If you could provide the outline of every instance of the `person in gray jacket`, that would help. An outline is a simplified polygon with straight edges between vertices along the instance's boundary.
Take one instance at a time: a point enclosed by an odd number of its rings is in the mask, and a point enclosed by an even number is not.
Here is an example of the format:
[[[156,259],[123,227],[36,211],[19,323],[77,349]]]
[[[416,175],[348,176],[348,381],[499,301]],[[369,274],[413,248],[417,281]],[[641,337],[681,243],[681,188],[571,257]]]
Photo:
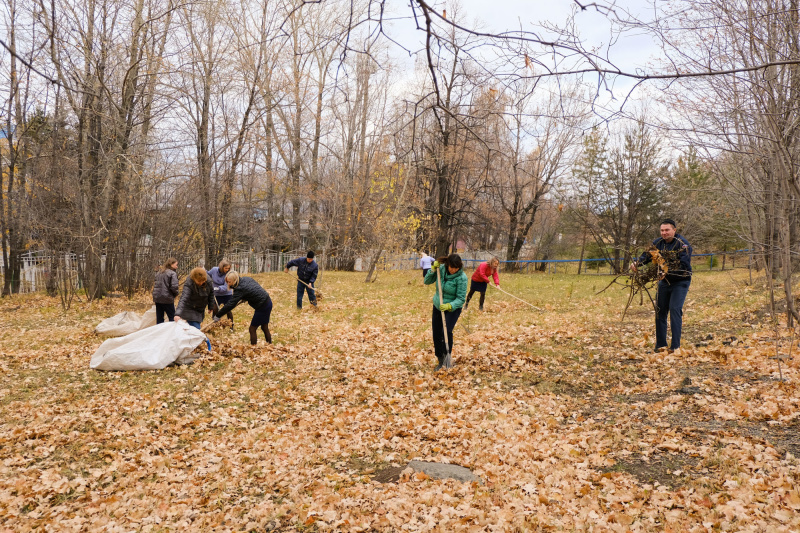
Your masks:
[[[257,344],[257,333],[259,326],[262,330],[267,343],[271,345],[272,341],[269,325],[270,318],[273,305],[268,293],[260,285],[257,281],[249,277],[240,276],[236,271],[229,271],[225,278],[229,287],[233,289],[233,295],[231,299],[216,311],[215,316],[221,316],[231,311],[242,301],[247,302],[255,311],[249,327],[250,341],[251,345]]]
[[[178,266],[178,262],[176,258],[170,257],[159,269],[156,274],[152,295],[156,309],[157,319],[157,324],[163,323],[165,313],[169,322],[173,321],[175,313],[174,299],[179,294],[179,284],[176,272]]]
[[[201,324],[203,320],[206,307],[211,314],[218,310],[214,295],[212,283],[208,279],[205,269],[201,267],[197,267],[191,271],[189,278],[184,284],[183,290],[174,317],[175,322],[182,319],[187,321],[189,325],[201,330]],[[206,341],[209,351],[211,350],[210,342],[206,338]]]

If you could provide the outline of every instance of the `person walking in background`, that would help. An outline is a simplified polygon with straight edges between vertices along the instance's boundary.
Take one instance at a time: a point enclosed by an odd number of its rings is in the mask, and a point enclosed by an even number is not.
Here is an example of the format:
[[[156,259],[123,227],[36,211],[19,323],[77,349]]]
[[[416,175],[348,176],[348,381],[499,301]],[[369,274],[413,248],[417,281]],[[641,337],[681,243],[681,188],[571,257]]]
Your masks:
[[[267,343],[271,345],[272,339],[269,324],[273,305],[268,293],[260,285],[257,281],[249,277],[240,277],[236,271],[229,271],[226,276],[226,283],[234,290],[231,299],[216,311],[216,315],[221,316],[226,313],[230,313],[240,302],[245,301],[255,310],[249,327],[250,345],[257,345],[257,333],[259,326],[262,330]]]
[[[165,313],[169,322],[173,321],[175,310],[174,299],[179,295],[179,284],[176,271],[178,266],[177,258],[171,257],[162,265],[161,265],[155,275],[154,285],[152,293],[153,301],[156,308],[156,316],[157,324],[163,323]]]
[[[205,269],[201,267],[196,267],[190,273],[189,277],[184,284],[183,290],[174,317],[175,322],[182,319],[195,328],[200,329],[206,307],[212,315],[218,308],[214,299],[214,293],[212,284],[208,279],[207,273]],[[211,351],[210,341],[206,338],[208,350]]]
[[[297,267],[297,276],[298,280],[297,287],[297,310],[302,309],[302,305],[304,293],[307,291],[309,300],[312,305],[317,306],[317,302],[313,286],[318,274],[318,264],[314,261],[315,255],[314,251],[308,251],[305,258],[301,257],[290,261],[286,264],[284,271],[288,273],[290,268]]]
[[[480,263],[474,272],[471,278],[470,290],[465,302],[464,309],[468,308],[469,302],[476,291],[480,293],[479,306],[480,311],[484,311],[484,306],[486,290],[488,286],[489,278],[491,277],[496,287],[499,287],[499,277],[498,273],[499,261],[497,258],[493,258],[489,261]]]
[[[427,274],[431,267],[434,261],[434,258],[428,255],[427,252],[422,252],[422,256],[420,260],[420,268],[422,269],[423,279]]]
[[[656,304],[656,337],[655,352],[667,347],[667,316],[669,315],[670,328],[672,335],[669,350],[673,351],[680,348],[682,327],[683,306],[691,283],[692,269],[691,265],[692,247],[684,237],[676,232],[676,222],[672,219],[664,219],[660,226],[661,237],[653,241],[653,245],[667,265],[667,273],[661,272],[657,287]],[[645,251],[638,260],[631,264],[631,270],[637,271],[638,267],[651,262],[653,257],[649,251]]]
[[[459,255],[453,253],[447,257],[436,260],[425,277],[424,281],[425,285],[436,284],[437,289],[433,295],[432,332],[435,352],[438,362],[435,371],[441,369],[447,355],[452,353],[453,343],[453,330],[461,313],[465,299],[467,287],[467,277],[463,270],[463,264]],[[437,279],[437,271],[441,280],[441,301],[439,295],[439,285]],[[442,320],[442,314],[444,314],[445,325]],[[445,328],[447,333],[447,338],[445,338]]]
[[[232,297],[233,292],[229,287],[225,279],[226,274],[231,270],[232,265],[227,259],[223,259],[217,266],[208,271],[208,275],[211,280],[217,305],[221,306],[228,302]],[[232,312],[228,312],[227,317],[231,322],[230,330],[234,332],[233,320],[233,316]]]

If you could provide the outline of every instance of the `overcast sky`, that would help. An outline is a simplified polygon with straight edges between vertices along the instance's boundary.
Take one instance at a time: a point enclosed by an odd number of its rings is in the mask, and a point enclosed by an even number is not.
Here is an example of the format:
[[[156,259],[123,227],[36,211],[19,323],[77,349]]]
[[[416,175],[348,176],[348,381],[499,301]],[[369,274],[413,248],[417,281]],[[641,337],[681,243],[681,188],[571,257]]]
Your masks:
[[[571,0],[461,0],[460,15],[462,25],[487,32],[496,33],[513,30],[541,31],[540,23],[544,21],[563,26],[577,5]],[[650,36],[630,34],[618,40],[611,48],[610,55],[615,64],[623,69],[632,71],[644,67],[658,55],[658,50]],[[423,47],[424,33],[415,29],[408,0],[396,0],[393,6],[395,19],[383,28],[390,37],[412,51],[419,51]],[[590,8],[577,14],[576,21],[577,28],[583,41],[602,50],[609,45],[611,38],[611,25],[607,17]],[[614,7],[622,17],[627,11],[638,17],[648,18],[653,8],[648,6],[648,0],[616,0]],[[395,45],[391,54],[408,71],[414,67],[415,59]],[[615,80],[615,95],[622,97],[633,84],[629,79]],[[445,2],[439,1],[434,3],[440,13],[445,6]]]
[[[462,25],[494,33],[521,29],[528,30],[539,29],[540,23],[547,22],[563,25],[576,6],[572,0],[460,0],[460,19],[464,21]],[[404,44],[421,46],[424,33],[415,31],[408,0],[398,0],[393,6],[395,14],[399,19],[392,22],[386,31],[394,38]],[[610,37],[609,32],[610,25],[606,16],[591,8],[579,13],[576,20],[580,34],[589,42],[596,45],[607,45]],[[655,52],[649,37],[630,35],[616,45],[615,49],[633,65],[638,58],[643,65],[649,54]],[[646,18],[652,9],[646,0],[615,0],[614,7],[621,16],[628,12],[636,16]],[[431,2],[437,7],[439,12],[446,6],[444,1]]]

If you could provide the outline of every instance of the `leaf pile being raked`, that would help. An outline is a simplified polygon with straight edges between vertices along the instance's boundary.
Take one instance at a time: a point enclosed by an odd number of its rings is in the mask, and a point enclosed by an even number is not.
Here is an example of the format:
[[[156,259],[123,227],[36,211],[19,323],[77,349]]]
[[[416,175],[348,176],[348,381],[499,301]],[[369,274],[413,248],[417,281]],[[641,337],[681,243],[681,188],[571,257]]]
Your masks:
[[[629,293],[612,288],[597,296],[609,278],[589,276],[503,275],[503,288],[544,310],[540,312],[499,292],[487,293],[486,312],[465,311],[454,334],[454,369],[436,373],[430,331],[432,286],[423,287],[419,272],[385,272],[376,284],[362,284],[363,274],[326,272],[323,287],[329,296],[317,312],[294,310],[294,289],[283,273],[255,276],[274,298],[271,328],[275,345],[249,346],[247,328],[252,311],[246,304],[235,309],[235,332],[219,327],[211,339],[214,351],[191,365],[150,372],[97,372],[88,369],[89,357],[102,341],[91,332],[97,322],[126,309],[140,312],[149,306],[148,296],[78,303],[66,314],[46,295],[14,296],[0,313],[4,326],[0,333],[0,530],[17,531],[401,531],[800,531],[800,402],[798,357],[781,361],[783,381],[779,381],[775,328],[762,313],[766,301],[760,285],[746,286],[746,273],[696,273],[685,309],[684,348],[672,354],[652,354],[653,310],[649,304],[632,306],[620,322]],[[482,480],[472,483],[436,479],[404,467],[414,460],[464,465]],[[787,356],[792,336],[779,328],[778,349]]]

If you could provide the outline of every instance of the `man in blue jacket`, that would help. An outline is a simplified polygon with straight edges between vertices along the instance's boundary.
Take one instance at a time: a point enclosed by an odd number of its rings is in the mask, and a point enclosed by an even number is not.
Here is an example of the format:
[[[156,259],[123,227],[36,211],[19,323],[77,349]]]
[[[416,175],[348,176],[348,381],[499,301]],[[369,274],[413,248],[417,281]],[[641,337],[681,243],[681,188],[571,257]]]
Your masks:
[[[657,288],[656,307],[656,339],[655,352],[667,346],[667,315],[669,315],[672,336],[670,346],[671,351],[680,348],[683,307],[691,282],[692,270],[691,263],[692,247],[682,235],[676,233],[676,222],[671,219],[664,219],[661,224],[660,229],[661,237],[653,241],[653,245],[667,264],[667,273],[661,272]],[[652,262],[651,252],[645,251],[639,259],[631,265],[631,269],[636,271],[637,267]]]
[[[316,280],[318,273],[318,265],[314,259],[315,255],[314,251],[308,251],[306,258],[301,257],[290,261],[286,264],[284,271],[288,273],[290,267],[297,267],[297,275],[298,279],[297,288],[297,310],[302,309],[303,295],[307,290],[310,303],[316,307],[317,303],[313,285]]]

